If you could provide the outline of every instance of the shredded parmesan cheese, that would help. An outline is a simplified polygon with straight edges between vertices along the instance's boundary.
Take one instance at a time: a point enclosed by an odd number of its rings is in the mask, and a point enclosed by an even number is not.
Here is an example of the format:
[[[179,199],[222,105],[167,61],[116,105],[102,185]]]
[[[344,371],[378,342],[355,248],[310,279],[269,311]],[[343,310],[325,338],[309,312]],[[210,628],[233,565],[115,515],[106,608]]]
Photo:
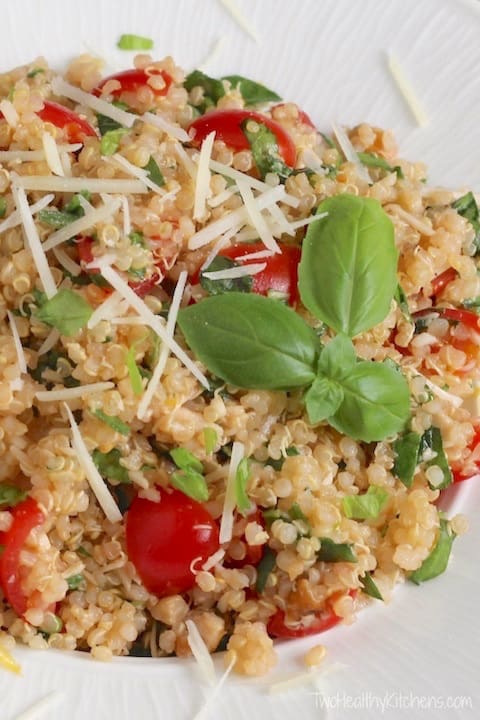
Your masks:
[[[193,217],[196,221],[202,219],[206,211],[206,199],[211,196],[210,179],[210,172],[209,165],[215,137],[215,132],[210,132],[202,143],[197,170],[194,203]]]
[[[232,228],[219,238],[206,258],[200,269],[201,273],[205,268],[208,268],[219,253],[222,249],[228,245],[232,237],[235,236],[238,231],[238,225]]]
[[[249,218],[251,223],[256,229],[260,238],[266,247],[268,249],[275,253],[280,253],[281,251],[269,228],[267,223],[261,212],[258,201],[254,196],[252,190],[247,183],[239,180],[237,183]]]
[[[238,193],[238,188],[236,185],[232,185],[221,192],[212,198],[208,199],[208,205],[210,208],[214,208],[224,203],[236,194]]]
[[[101,382],[83,385],[78,387],[59,389],[60,390],[40,391],[36,392],[35,397],[41,402],[52,402],[63,401],[80,398],[87,394],[104,392],[105,391],[114,388],[114,383],[108,381],[104,382]]]
[[[129,204],[127,196],[122,196],[121,200],[122,200],[123,225],[123,231],[125,236],[128,237],[131,232],[131,221]]]
[[[36,161],[41,161],[45,159],[45,154],[44,150],[2,150],[0,153],[0,162],[10,162],[14,161],[18,162],[29,161],[29,162]],[[79,150],[83,147],[81,143],[74,144],[69,144],[57,145],[59,152],[75,152]]]
[[[234,519],[234,512],[236,503],[235,492],[235,481],[237,469],[240,462],[244,456],[245,449],[243,443],[236,441],[233,444],[226,486],[226,490],[220,528],[219,540],[221,544],[230,542],[232,535]]]
[[[225,549],[220,549],[208,558],[202,566],[202,569],[207,572],[214,568],[218,563],[222,561],[225,555]]]
[[[101,320],[109,320],[119,315],[125,306],[125,302],[120,293],[114,292],[102,303],[94,311],[88,321],[87,326],[90,329],[94,328]]]
[[[18,210],[14,210],[0,225],[0,234],[21,224],[21,216]],[[49,194],[40,199],[38,202],[30,206],[30,211],[33,215],[48,206],[55,196],[53,194]]]
[[[238,257],[237,260],[238,262],[242,262],[270,257],[274,254],[272,251],[265,249],[267,250],[262,250],[257,252],[251,253]]]
[[[75,277],[77,277],[81,274],[82,270],[81,266],[77,263],[61,248],[56,247],[52,249],[54,255],[58,261],[69,273]]]
[[[253,263],[242,266],[236,266],[217,271],[205,272],[204,271],[203,276],[211,280],[235,279],[247,276],[252,276],[261,272],[266,268],[266,263],[259,263],[255,264]]]
[[[185,130],[179,126],[171,123],[167,121],[160,115],[149,112],[146,112],[141,118],[144,122],[157,127],[172,137],[182,142],[190,142],[190,137]]]
[[[60,333],[56,328],[52,328],[52,329],[38,350],[38,355],[39,357],[46,353],[55,346],[58,341],[60,337]]]
[[[201,63],[196,66],[199,71],[205,72],[205,70],[217,57],[220,53],[223,47],[227,40],[227,36],[221,36],[215,41],[211,47],[210,51]]]
[[[195,164],[181,144],[176,144],[174,148],[175,153],[187,172],[194,181],[196,181],[197,173],[197,168]]]
[[[76,453],[78,460],[84,471],[89,484],[108,520],[113,523],[122,521],[122,515],[106,484],[95,465],[86,446],[74,417],[68,405],[64,402],[64,406],[70,423],[72,435],[72,446]]]
[[[55,281],[40,241],[39,235],[32,216],[25,192],[22,188],[17,186],[14,179],[11,188],[15,203],[23,224],[25,236],[44,290],[48,298],[53,297],[57,291]]]
[[[19,117],[17,111],[11,101],[5,99],[0,102],[0,111],[3,115],[6,121],[10,127],[15,128],[18,123]]]
[[[16,323],[15,317],[11,311],[7,309],[7,314],[9,321],[11,329],[14,342],[15,349],[17,356],[18,369],[20,374],[27,374],[27,364],[26,359]]]
[[[63,176],[65,175],[57,145],[54,139],[47,131],[42,134],[42,143],[46,161],[52,173],[58,176]]]
[[[223,175],[231,179],[236,181],[240,180],[247,184],[252,188],[262,193],[264,193],[272,189],[271,185],[232,168],[217,161],[211,159],[209,168],[218,174]],[[297,208],[299,204],[299,199],[294,196],[284,192],[281,198],[282,202],[290,207]]]
[[[138,179],[149,189],[161,195],[165,195],[165,190],[152,181],[148,176],[147,171],[134,165],[121,155],[116,153],[110,157],[106,157],[103,159],[107,162],[112,162],[120,167],[129,174]]]
[[[51,705],[59,699],[60,695],[56,691],[46,696],[37,702],[29,708],[16,717],[14,720],[37,720],[42,714],[43,716],[45,710],[49,709]]]
[[[193,720],[205,720],[217,698],[223,686],[230,674],[236,661],[236,655],[234,655],[226,670],[225,671],[209,694],[202,708],[194,716]]]
[[[459,397],[447,392],[438,386],[427,378],[421,375],[422,379],[423,379],[426,386],[438,397],[454,406],[455,408],[459,408],[463,403],[463,399]]]
[[[82,90],[79,88],[68,83],[59,77],[54,77],[51,83],[52,90],[57,95],[66,97],[78,103],[91,108],[96,112],[106,116],[118,122],[125,127],[131,128],[135,122],[140,118],[136,115],[125,111],[110,103]]]
[[[405,221],[409,225],[420,232],[423,236],[432,236],[436,233],[431,226],[424,221],[405,210],[400,206],[396,204],[390,204],[384,209],[391,211],[399,218]]]
[[[93,227],[98,223],[107,221],[114,215],[121,206],[121,202],[120,198],[113,198],[111,202],[93,210],[89,213],[51,234],[43,244],[43,249],[46,251],[51,249],[75,236],[84,232],[84,231]]]
[[[87,190],[93,194],[97,193],[126,194],[144,194],[148,192],[145,183],[137,180],[112,178],[114,179],[109,179],[82,177],[64,177],[32,175],[33,176],[21,175],[16,180],[17,185],[27,190],[36,190],[43,191],[77,193],[83,190]]]
[[[411,85],[398,61],[392,53],[388,53],[387,57],[389,70],[399,90],[419,127],[425,127],[429,122],[428,117],[423,107],[417,97]]]
[[[189,646],[195,659],[198,664],[199,669],[206,683],[213,687],[216,682],[216,676],[215,669],[212,657],[195,623],[191,620],[187,619],[185,622],[188,632],[187,639]]]
[[[221,2],[230,14],[239,27],[257,43],[259,42],[259,37],[256,29],[248,19],[246,18],[233,0],[219,0]]]
[[[355,165],[358,177],[366,183],[371,184],[371,179],[367,169],[360,161],[358,156],[344,128],[332,122],[332,127],[338,143],[347,161]]]

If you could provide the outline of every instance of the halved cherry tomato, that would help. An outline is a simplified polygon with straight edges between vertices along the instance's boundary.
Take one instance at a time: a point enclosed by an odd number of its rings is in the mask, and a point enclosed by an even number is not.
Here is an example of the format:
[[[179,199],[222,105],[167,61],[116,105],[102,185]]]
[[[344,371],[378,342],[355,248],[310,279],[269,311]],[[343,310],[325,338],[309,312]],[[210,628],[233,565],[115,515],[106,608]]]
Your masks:
[[[192,562],[197,559],[199,565],[219,549],[219,532],[217,524],[204,506],[176,490],[169,492],[162,489],[160,502],[156,503],[136,496],[126,515],[126,540],[127,552],[146,588],[157,597],[186,592],[194,586],[195,577],[191,569]]]
[[[466,475],[462,469],[458,469],[452,468],[453,479],[455,483],[463,481],[469,479],[478,473],[467,473]],[[468,447],[470,451],[474,451],[480,443],[480,426],[476,428],[474,436]],[[474,462],[479,473],[480,471],[480,460]]]
[[[317,614],[314,621],[308,625],[300,625],[296,627],[291,627],[286,624],[286,619],[284,611],[279,610],[269,619],[267,626],[267,631],[270,637],[281,639],[296,638],[304,637],[317,634],[327,630],[339,623],[341,619],[333,610],[331,606],[333,599],[339,598],[337,593],[334,598],[331,598],[327,601],[325,609]],[[356,596],[357,590],[350,590],[348,594],[352,597]]]
[[[172,82],[172,78],[169,74],[162,70],[151,68],[147,71],[135,68],[119,72],[111,75],[103,79],[92,92],[96,97],[100,96],[103,88],[107,82],[114,80],[118,82],[121,86],[110,92],[112,96],[118,98],[123,92],[136,92],[142,87],[148,86],[156,96],[165,96]],[[165,84],[162,88],[158,89],[151,87],[148,83],[149,78],[156,75],[161,75]]]
[[[434,278],[431,284],[432,290],[432,295],[437,298],[445,289],[446,287],[458,277],[458,273],[456,269],[451,267],[446,270]]]
[[[295,306],[298,300],[298,267],[301,256],[301,251],[299,247],[288,245],[282,245],[282,252],[259,260],[252,260],[247,262],[252,263],[265,262],[266,266],[263,271],[252,276],[253,283],[252,292],[266,296],[271,289],[287,296],[290,305]],[[237,245],[222,250],[219,254],[232,259],[238,259],[245,255],[266,249],[262,242]]]
[[[307,113],[297,106],[298,118],[299,122],[309,126],[316,131],[316,128],[313,122]],[[285,103],[281,103],[276,105],[272,108],[272,112],[276,109],[285,107]]]
[[[34,499],[29,497],[14,507],[11,511],[13,521],[10,529],[2,534],[1,544],[5,547],[0,556],[0,584],[7,601],[19,616],[23,616],[27,609],[27,599],[21,587],[20,566],[19,558],[28,536],[32,529],[44,522],[45,518],[43,513]]]
[[[44,122],[48,122],[65,131],[66,140],[70,143],[84,142],[85,137],[96,136],[96,131],[86,120],[74,112],[57,103],[49,101],[45,101],[42,109],[36,113]]]
[[[216,133],[216,140],[220,140],[234,150],[241,150],[250,148],[248,140],[241,127],[241,123],[248,118],[266,126],[275,135],[278,145],[279,153],[287,166],[294,167],[296,159],[296,149],[293,140],[287,131],[277,122],[256,111],[239,109],[228,109],[224,110],[215,110],[199,117],[190,124],[188,131],[194,130],[192,145],[199,146],[211,131]]]

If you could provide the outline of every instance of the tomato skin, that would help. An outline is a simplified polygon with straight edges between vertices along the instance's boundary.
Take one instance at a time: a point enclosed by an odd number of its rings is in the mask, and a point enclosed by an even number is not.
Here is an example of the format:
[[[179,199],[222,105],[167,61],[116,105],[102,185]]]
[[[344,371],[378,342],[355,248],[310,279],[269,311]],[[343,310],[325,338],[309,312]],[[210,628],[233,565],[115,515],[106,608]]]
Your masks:
[[[446,308],[441,310],[440,316],[448,320],[461,323],[477,332],[480,332],[480,316],[473,312],[468,310],[456,308]]]
[[[442,293],[450,283],[454,281],[458,276],[458,272],[452,267],[448,268],[448,269],[441,273],[433,279],[431,284],[432,290],[432,296],[436,297]]]
[[[102,90],[106,83],[112,80],[116,80],[120,83],[120,87],[112,91],[111,94],[114,98],[118,98],[123,92],[136,92],[141,88],[147,86],[151,89],[154,94],[158,96],[165,96],[173,80],[170,75],[164,71],[151,68],[148,73],[144,70],[134,68],[112,74],[101,81],[92,92],[97,97],[101,95]],[[148,84],[148,78],[154,75],[161,75],[166,85],[160,89],[155,89]]]
[[[256,294],[267,295],[269,290],[280,292],[288,296],[290,306],[296,306],[299,297],[298,290],[298,267],[301,256],[301,249],[295,246],[283,245],[282,252],[262,259],[247,261],[251,263],[266,262],[266,267],[263,271],[252,276],[253,283],[252,290]],[[258,243],[235,245],[221,251],[220,255],[236,260],[247,254],[254,253],[265,250],[264,243]]]
[[[69,143],[73,143],[84,142],[85,137],[96,137],[97,134],[94,128],[83,118],[74,112],[57,103],[49,101],[45,101],[42,109],[36,113],[44,122],[48,122],[63,130]]]
[[[192,145],[199,146],[210,132],[216,132],[215,140],[220,140],[234,150],[244,150],[250,147],[248,140],[241,127],[241,123],[248,118],[266,126],[275,136],[277,141],[280,155],[288,167],[294,167],[296,160],[296,150],[294,142],[288,132],[277,122],[256,111],[239,109],[227,109],[225,110],[215,110],[199,117],[190,124],[187,131],[195,130]]]
[[[284,611],[279,609],[269,620],[267,626],[267,631],[270,637],[281,639],[288,639],[304,637],[321,633],[337,625],[342,619],[332,610],[331,603],[343,593],[335,593],[332,597],[327,600],[326,608],[316,615],[314,622],[307,626],[301,626],[293,628],[286,625]],[[355,598],[358,590],[352,589],[347,593],[350,597]]]
[[[23,593],[19,571],[19,557],[28,536],[32,529],[44,522],[45,518],[43,513],[34,499],[29,497],[10,510],[14,520],[9,530],[2,534],[2,543],[4,550],[0,557],[0,584],[7,600],[11,606],[19,616],[23,616],[28,608],[27,599]]]
[[[133,501],[126,515],[126,540],[127,552],[147,590],[158,597],[185,592],[191,589],[195,583],[195,577],[190,568],[192,562],[198,558],[197,565],[201,565],[207,558],[219,549],[219,532],[217,524],[204,506],[176,490],[171,492],[161,489],[161,501],[157,503],[138,497]]]

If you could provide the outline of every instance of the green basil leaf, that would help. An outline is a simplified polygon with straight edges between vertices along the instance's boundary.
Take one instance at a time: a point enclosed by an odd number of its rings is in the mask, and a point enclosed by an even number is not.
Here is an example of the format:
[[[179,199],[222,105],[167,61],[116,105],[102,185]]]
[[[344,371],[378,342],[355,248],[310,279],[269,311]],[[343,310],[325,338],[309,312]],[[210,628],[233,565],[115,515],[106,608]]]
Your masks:
[[[184,86],[189,92],[195,87],[201,87],[204,92],[202,103],[197,106],[199,111],[203,113],[207,110],[206,109],[217,104],[218,100],[225,95],[225,89],[222,81],[211,77],[198,70],[194,70],[185,78]]]
[[[239,75],[230,75],[222,77],[222,80],[228,80],[233,88],[238,89],[247,106],[270,102],[278,101],[282,99],[278,94],[263,85],[252,80]]]
[[[85,577],[81,574],[77,574],[69,577],[67,580],[68,590],[77,590],[85,586]]]
[[[407,321],[412,322],[412,317],[409,309],[407,297],[403,289],[399,283],[397,287],[394,298],[402,313]]]
[[[150,38],[134,34],[122,34],[119,39],[117,43],[117,47],[122,50],[151,50],[154,46],[154,41]]]
[[[217,433],[215,429],[210,427],[206,427],[203,431],[204,439],[204,445],[206,454],[208,455],[212,454],[216,446],[218,439]]]
[[[203,502],[207,501],[209,496],[208,489],[204,476],[191,467],[176,471],[171,475],[170,480],[171,485],[193,499],[199,502]]]
[[[124,128],[123,126],[117,121],[107,116],[97,113],[97,119],[98,127],[101,137],[105,136],[109,132]]]
[[[413,482],[415,470],[419,461],[418,459],[420,447],[421,439],[420,435],[415,432],[408,432],[399,437],[393,444],[393,448],[395,455],[395,459],[393,468],[393,472],[407,488],[410,488]]]
[[[372,573],[368,572],[362,577],[360,577],[360,582],[362,586],[364,593],[376,599],[383,601],[384,599],[372,577]]]
[[[446,455],[444,451],[441,433],[438,427],[432,427],[423,434],[420,442],[419,455],[419,462],[425,462],[426,468],[435,466],[439,467],[443,474],[443,481],[439,484],[428,483],[432,489],[443,489],[447,487],[452,483],[453,479]],[[436,455],[431,459],[424,460],[426,451],[433,451]]]
[[[303,243],[301,261],[299,267],[299,288],[302,301],[312,314],[337,331],[352,337],[380,323],[387,315],[397,287],[397,264],[398,254],[395,246],[393,224],[378,202],[372,199],[343,194],[322,201],[316,212],[329,214],[310,225]]]
[[[55,228],[63,228],[78,218],[69,213],[55,209],[45,209],[38,212],[37,217],[41,222]]]
[[[100,145],[100,149],[101,155],[106,156],[110,156],[114,154],[118,149],[120,145],[121,138],[128,132],[128,128],[120,127],[119,128],[110,130],[103,134]]]
[[[304,522],[308,523],[308,518],[301,509],[298,503],[294,502],[288,511],[289,516],[293,520],[300,520]]]
[[[108,415],[100,409],[96,409],[93,414],[99,419],[110,427],[116,432],[125,436],[128,436],[130,433],[130,428],[127,424],[122,421],[117,417]]]
[[[146,246],[143,232],[139,231],[132,231],[128,236],[130,240],[132,245],[137,245],[141,247],[145,247]]]
[[[194,470],[199,473],[203,473],[204,468],[201,462],[195,455],[185,448],[174,448],[169,454],[177,466],[179,468],[183,470]]]
[[[256,591],[259,595],[263,593],[269,576],[275,567],[276,563],[276,554],[270,547],[266,546],[262,558],[257,567],[257,578],[255,586]]]
[[[5,483],[0,483],[0,506],[5,505],[9,507],[13,507],[25,499],[28,495],[27,491],[21,489],[15,486]]]
[[[318,560],[325,562],[347,562],[356,563],[358,559],[353,551],[353,545],[348,543],[337,543],[327,537],[320,537],[319,539],[321,544],[320,549],[317,554]]]
[[[51,298],[45,301],[37,311],[36,316],[39,320],[56,329],[64,336],[72,336],[85,326],[93,313],[93,309],[81,295],[69,289],[61,289]]]
[[[383,169],[390,173],[395,172],[398,179],[404,179],[404,175],[402,170],[400,166],[392,166],[383,158],[377,155],[371,153],[363,152],[358,152],[357,154],[362,164],[368,167],[378,168]]]
[[[369,486],[367,492],[361,495],[349,495],[344,497],[342,503],[343,510],[346,517],[357,520],[368,520],[377,518],[386,504],[389,498],[389,493],[383,488],[376,486]]]
[[[352,341],[344,335],[339,334],[322,348],[318,365],[318,372],[334,380],[342,381],[346,377],[348,377],[357,363],[357,359]]]
[[[304,395],[304,399],[310,423],[316,424],[334,415],[340,406],[344,398],[343,388],[337,382],[330,380],[326,377],[318,376]]]
[[[128,470],[119,463],[122,456],[120,452],[117,448],[114,448],[107,453],[102,453],[97,449],[93,451],[92,458],[98,470],[102,477],[122,483],[129,483],[130,481]]]
[[[5,197],[1,195],[0,200],[0,218],[2,218],[5,216],[7,208],[7,202]]]
[[[338,410],[327,420],[334,428],[352,438],[368,442],[382,440],[403,430],[410,416],[410,396],[408,384],[402,374],[381,362],[359,361],[347,377],[340,382],[345,396]]]
[[[151,156],[148,162],[143,169],[147,171],[148,176],[151,181],[160,187],[165,185],[165,180],[163,174],[162,174],[158,165],[153,156]]]
[[[235,493],[236,505],[239,511],[243,514],[250,509],[251,503],[246,490],[250,474],[250,461],[244,456],[238,465],[235,477]]]
[[[294,310],[276,301],[255,294],[230,293],[207,298],[196,304],[179,311],[178,324],[195,356],[205,365],[210,372],[235,386],[250,389],[281,390],[304,386],[314,381],[317,356],[317,339],[313,331]]]
[[[469,192],[452,203],[452,208],[456,209],[459,214],[470,222],[474,229],[475,233],[474,243],[476,248],[475,257],[480,253],[480,216],[479,209],[474,196],[472,192]]]
[[[273,173],[284,179],[288,178],[293,170],[284,163],[279,154],[279,149],[276,136],[266,125],[248,118],[241,122],[240,126],[249,143],[254,161],[263,180],[268,173]]]
[[[216,280],[205,277],[205,272],[212,272],[235,267],[239,264],[227,257],[217,255],[207,268],[200,273],[200,283],[203,289],[211,295],[216,295],[231,292],[250,292],[253,285],[253,277],[249,275],[238,278],[222,279]]]
[[[440,518],[439,534],[435,546],[419,568],[409,575],[409,580],[417,584],[434,578],[440,575],[446,570],[451,552],[453,543],[456,536],[451,530],[447,520]]]
[[[278,459],[269,458],[265,463],[265,465],[273,467],[277,471],[281,470],[285,461],[285,457],[282,456]],[[292,447],[287,448],[285,452],[285,456],[297,456],[301,454],[295,446],[290,446]]]
[[[136,342],[134,345],[127,350],[126,357],[126,365],[128,372],[130,381],[134,395],[139,396],[143,393],[143,386],[141,373],[135,359],[136,351]]]

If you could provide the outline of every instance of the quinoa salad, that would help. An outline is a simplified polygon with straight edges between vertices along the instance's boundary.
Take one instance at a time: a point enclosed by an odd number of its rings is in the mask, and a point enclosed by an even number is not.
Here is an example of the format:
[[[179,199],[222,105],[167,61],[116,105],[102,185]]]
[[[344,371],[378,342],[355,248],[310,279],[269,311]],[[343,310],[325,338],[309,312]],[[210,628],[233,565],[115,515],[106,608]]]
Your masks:
[[[83,54],[60,76],[41,58],[0,76],[0,666],[16,671],[15,644],[87,652],[100,661],[117,655],[197,657],[223,650],[226,666],[247,677],[265,675],[276,663],[275,640],[312,636],[306,665],[318,665],[325,652],[320,634],[339,623],[350,624],[367,604],[389,601],[398,582],[422,583],[445,572],[455,537],[468,530],[465,516],[448,517],[436,507],[443,489],[476,475],[480,466],[479,394],[480,220],[475,194],[429,187],[425,165],[400,159],[392,132],[368,125],[318,127],[303,110],[256,81],[235,75],[217,79],[196,70],[187,74],[168,57],[158,62],[138,54],[133,68],[106,77],[100,59]]]

